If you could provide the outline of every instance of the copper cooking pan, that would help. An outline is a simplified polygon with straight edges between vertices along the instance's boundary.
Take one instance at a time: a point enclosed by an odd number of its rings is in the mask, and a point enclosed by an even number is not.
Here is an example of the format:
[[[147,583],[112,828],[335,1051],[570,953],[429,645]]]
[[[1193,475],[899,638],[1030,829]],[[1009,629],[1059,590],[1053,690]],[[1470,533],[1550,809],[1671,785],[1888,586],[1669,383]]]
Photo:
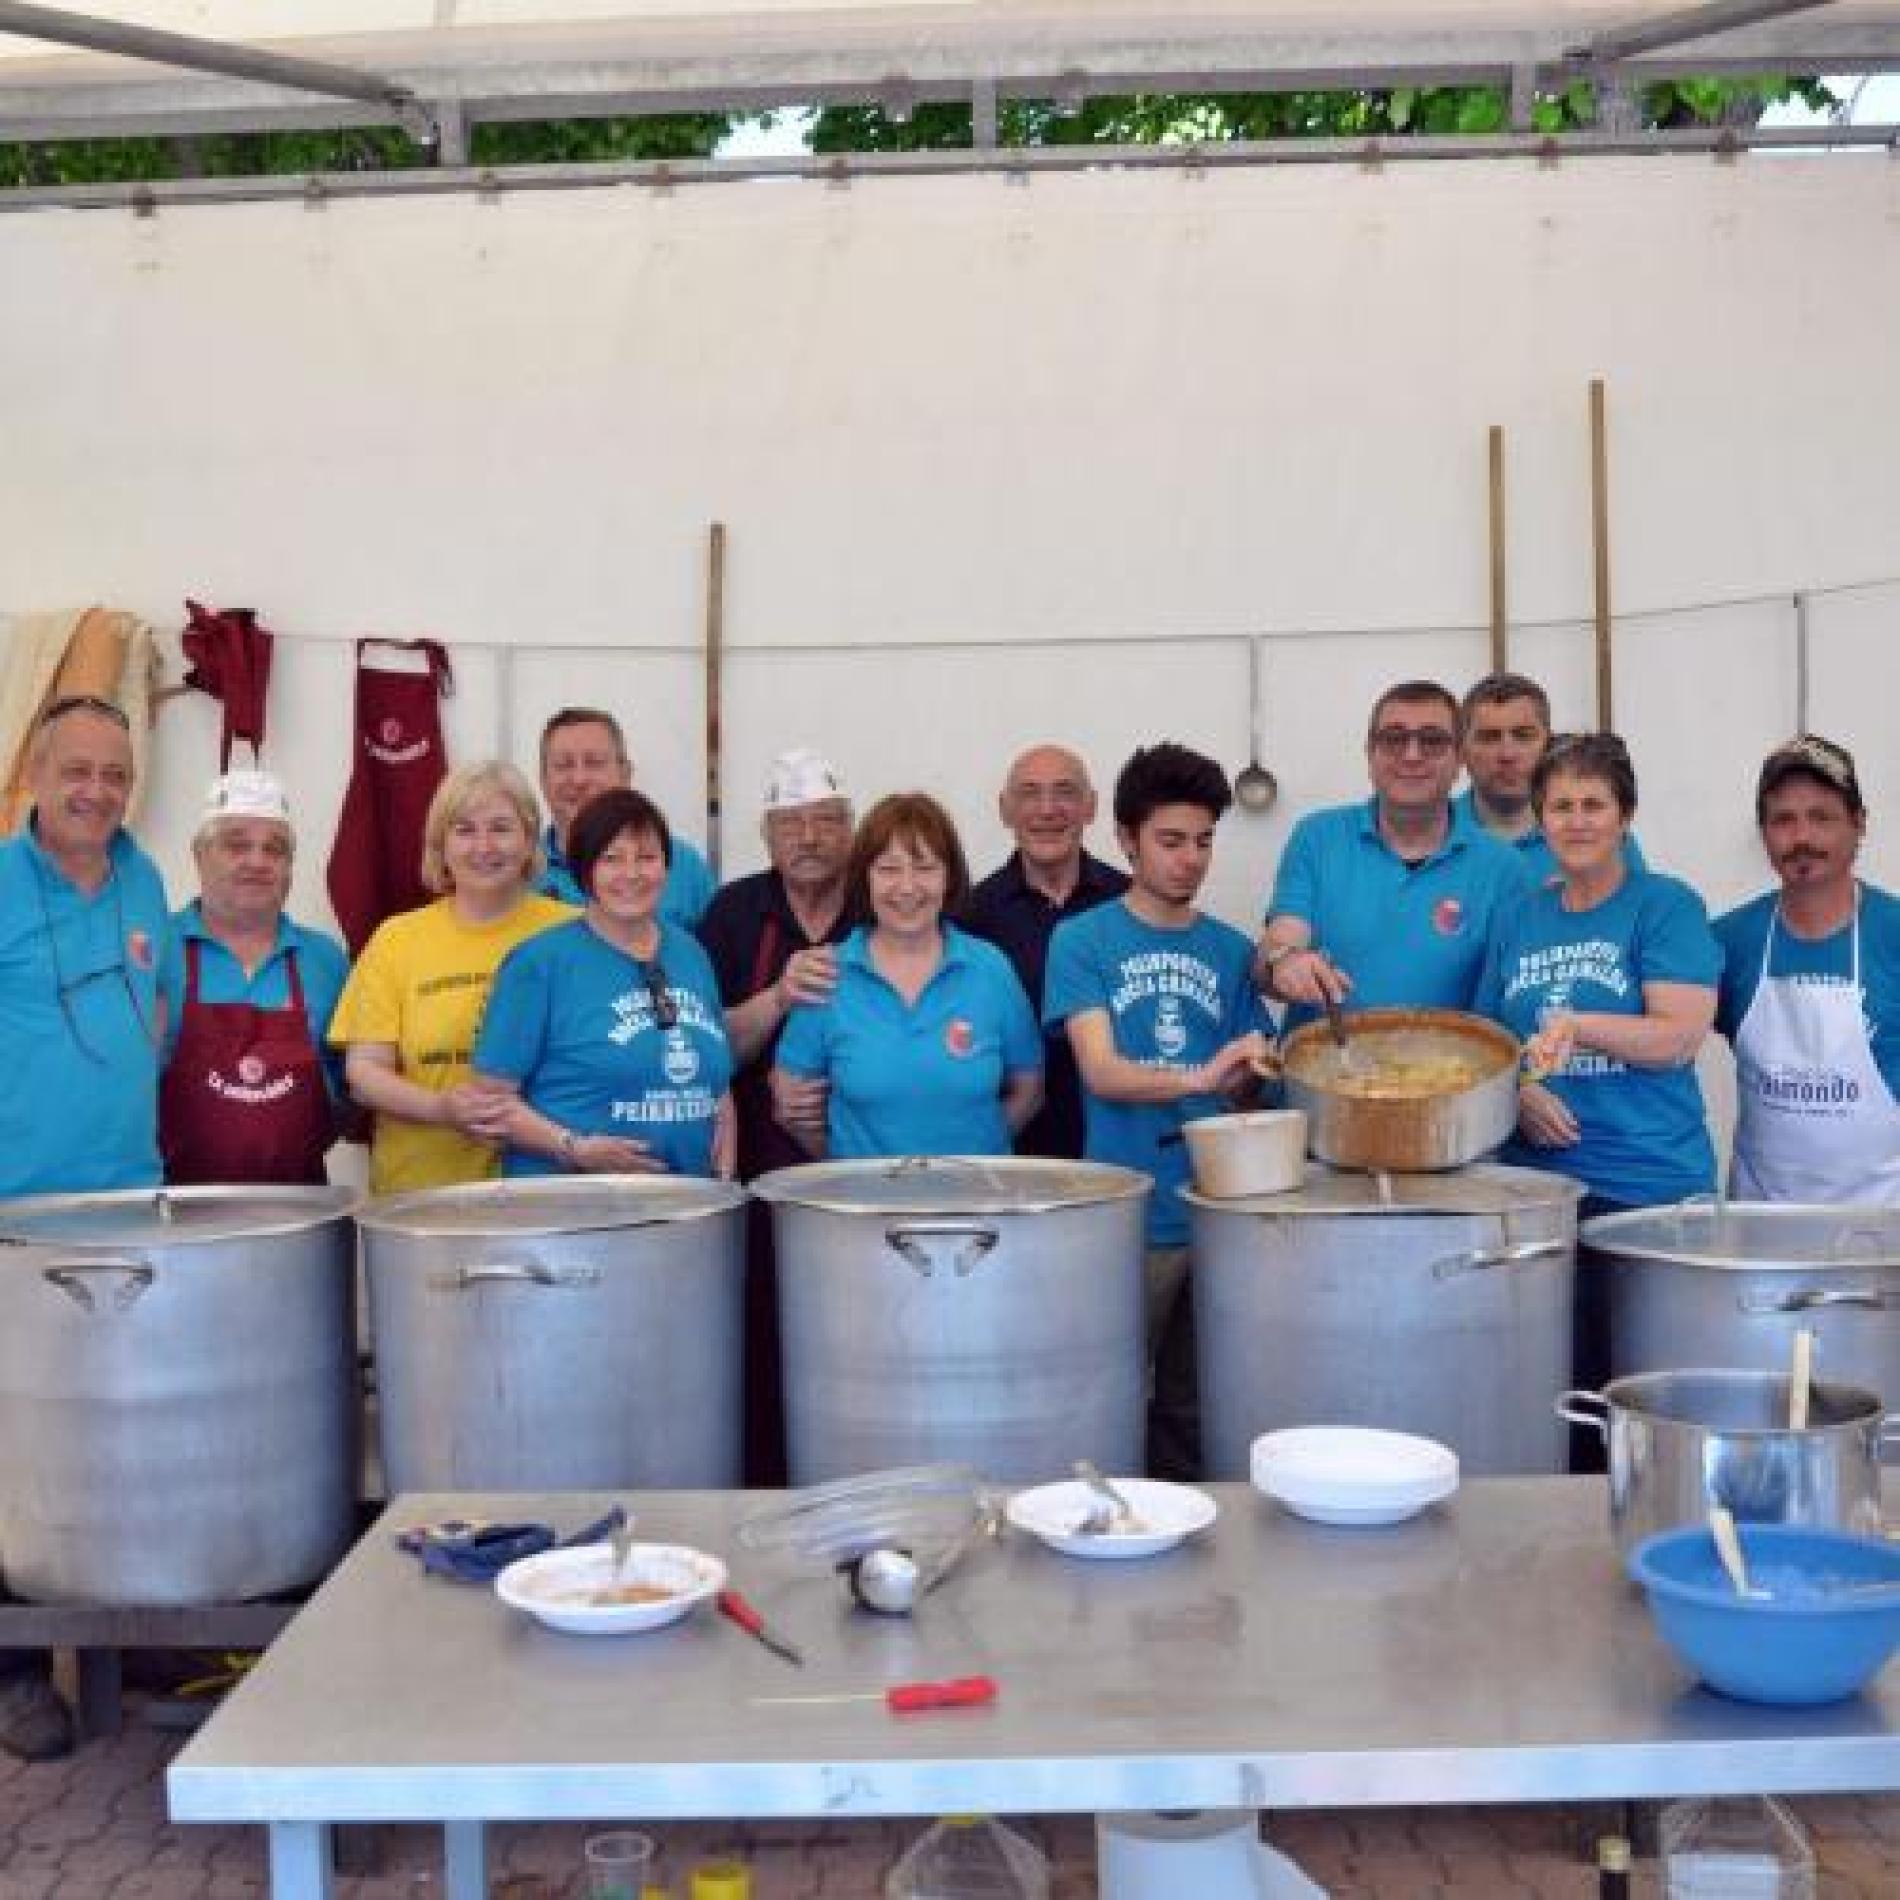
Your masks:
[[[1346,1013],[1350,1052],[1339,1050],[1324,1019],[1307,1023],[1288,1037],[1284,1046],[1286,1103],[1307,1112],[1310,1153],[1333,1166],[1392,1172],[1433,1171],[1460,1167],[1493,1150],[1509,1136],[1516,1122],[1519,1042],[1490,1019],[1454,1010],[1383,1008]],[[1405,1070],[1457,1064],[1471,1079],[1435,1084],[1425,1075],[1412,1084]]]

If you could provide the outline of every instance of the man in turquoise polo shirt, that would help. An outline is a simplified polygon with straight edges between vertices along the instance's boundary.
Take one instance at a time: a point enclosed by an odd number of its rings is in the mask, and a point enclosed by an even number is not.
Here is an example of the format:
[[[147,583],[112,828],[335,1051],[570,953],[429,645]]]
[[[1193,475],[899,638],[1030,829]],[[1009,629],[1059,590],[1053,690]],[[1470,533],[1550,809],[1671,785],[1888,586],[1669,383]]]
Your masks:
[[[1453,813],[1514,848],[1531,882],[1540,887],[1558,876],[1555,860],[1532,807],[1531,784],[1537,767],[1552,738],[1551,703],[1543,686],[1528,677],[1514,672],[1494,672],[1477,681],[1466,693],[1461,708],[1462,757],[1470,785],[1453,802]],[[1630,871],[1648,868],[1633,832],[1625,840],[1624,857]]]
[[[15,1069],[0,1097],[0,1197],[154,1186],[160,1178],[157,1120],[158,1057],[165,1027],[160,975],[172,952],[168,907],[159,873],[122,827],[135,780],[127,716],[104,699],[75,697],[55,700],[38,719],[26,758],[32,809],[24,831],[0,844],[0,1045]],[[50,1659],[44,1650],[0,1650],[0,1748],[22,1759],[41,1760],[67,1754],[74,1743],[71,1716],[50,1682]]]
[[[587,900],[566,861],[568,831],[581,808],[601,791],[633,785],[633,766],[621,724],[612,714],[598,708],[569,707],[552,714],[542,732],[539,755],[540,785],[552,819],[543,837],[547,868],[536,886],[544,894],[584,908]],[[671,832],[672,855],[658,910],[664,921],[695,931],[716,889],[706,857],[676,832]]]
[[[1459,772],[1460,703],[1443,685],[1423,680],[1400,683],[1381,695],[1368,722],[1367,754],[1374,795],[1367,802],[1311,813],[1296,824],[1282,859],[1255,964],[1267,987],[1289,1006],[1289,1028],[1319,1013],[1329,999],[1359,1007],[1396,1006],[1469,1008],[1479,980],[1492,912],[1532,887],[1516,852],[1454,809],[1449,794]]]

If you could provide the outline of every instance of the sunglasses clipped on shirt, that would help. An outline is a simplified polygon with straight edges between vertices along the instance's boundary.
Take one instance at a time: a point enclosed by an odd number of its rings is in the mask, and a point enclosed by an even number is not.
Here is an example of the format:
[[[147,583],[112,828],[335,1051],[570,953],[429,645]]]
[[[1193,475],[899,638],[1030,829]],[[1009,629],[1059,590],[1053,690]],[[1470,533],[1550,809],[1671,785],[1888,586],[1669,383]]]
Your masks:
[[[664,1030],[671,1030],[678,1024],[679,1010],[670,988],[668,977],[663,965],[656,958],[647,962],[645,969],[645,984],[648,997],[658,1026]]]

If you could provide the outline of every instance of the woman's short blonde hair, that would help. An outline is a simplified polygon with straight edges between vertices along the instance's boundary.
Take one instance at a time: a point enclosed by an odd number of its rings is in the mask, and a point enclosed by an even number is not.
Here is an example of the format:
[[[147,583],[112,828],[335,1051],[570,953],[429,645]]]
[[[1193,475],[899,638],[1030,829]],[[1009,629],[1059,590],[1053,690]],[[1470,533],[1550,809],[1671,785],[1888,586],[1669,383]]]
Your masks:
[[[449,829],[478,798],[498,793],[514,805],[530,845],[523,883],[532,884],[543,874],[546,862],[540,835],[541,815],[536,793],[524,775],[512,764],[492,759],[460,767],[447,774],[432,797],[425,821],[421,876],[426,888],[439,896],[450,892],[454,885],[445,861],[444,846]]]

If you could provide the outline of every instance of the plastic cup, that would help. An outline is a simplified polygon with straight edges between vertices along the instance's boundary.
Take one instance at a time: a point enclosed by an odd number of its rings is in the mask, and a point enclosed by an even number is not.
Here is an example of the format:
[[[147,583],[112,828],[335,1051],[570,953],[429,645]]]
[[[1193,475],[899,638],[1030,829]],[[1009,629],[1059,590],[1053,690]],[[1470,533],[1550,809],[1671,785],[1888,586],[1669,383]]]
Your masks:
[[[588,1900],[639,1900],[654,1867],[657,1849],[653,1836],[634,1830],[616,1830],[587,1838],[584,1845]]]

